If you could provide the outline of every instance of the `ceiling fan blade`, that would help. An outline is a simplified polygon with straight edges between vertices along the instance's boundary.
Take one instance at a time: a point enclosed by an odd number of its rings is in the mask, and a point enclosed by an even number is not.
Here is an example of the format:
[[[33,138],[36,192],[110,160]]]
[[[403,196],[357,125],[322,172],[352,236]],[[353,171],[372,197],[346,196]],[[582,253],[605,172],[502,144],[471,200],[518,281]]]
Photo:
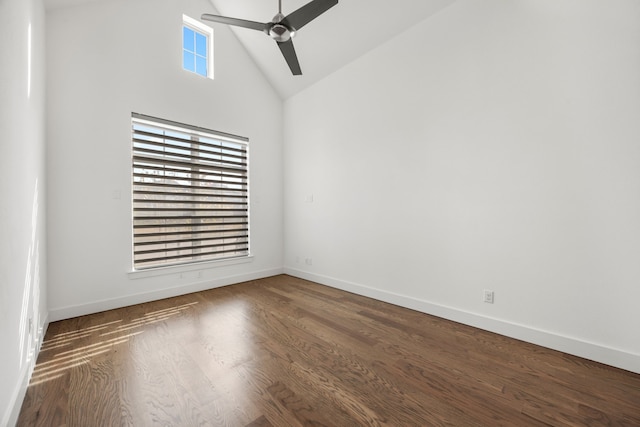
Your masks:
[[[313,0],[290,14],[284,18],[283,23],[288,26],[298,30],[332,7],[338,4],[338,0]]]
[[[294,47],[293,43],[290,38],[287,42],[277,42],[278,45],[293,75],[302,75],[302,72],[300,66]]]
[[[269,23],[260,23],[258,22],[240,19],[221,16],[209,14],[202,14],[201,19],[220,23],[242,27],[246,28],[253,29],[260,31],[265,31]]]

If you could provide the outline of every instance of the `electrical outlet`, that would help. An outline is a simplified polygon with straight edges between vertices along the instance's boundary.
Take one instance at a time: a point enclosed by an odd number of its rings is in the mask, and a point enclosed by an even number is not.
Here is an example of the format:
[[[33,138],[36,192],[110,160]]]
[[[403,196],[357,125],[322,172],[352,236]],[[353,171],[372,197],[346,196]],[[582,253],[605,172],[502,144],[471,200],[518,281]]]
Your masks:
[[[494,302],[494,291],[485,289],[484,292],[484,302],[486,303],[493,304]]]
[[[305,260],[305,264],[308,265],[312,265],[313,261],[312,263],[312,258],[306,258]]]

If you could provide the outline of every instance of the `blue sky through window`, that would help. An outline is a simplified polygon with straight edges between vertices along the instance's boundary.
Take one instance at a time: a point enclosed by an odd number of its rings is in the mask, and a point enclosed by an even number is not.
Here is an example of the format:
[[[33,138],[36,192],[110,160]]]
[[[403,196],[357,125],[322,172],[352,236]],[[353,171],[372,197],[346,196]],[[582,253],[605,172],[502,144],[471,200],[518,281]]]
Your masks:
[[[205,77],[209,76],[207,68],[208,62],[207,36],[193,29],[185,25],[183,27],[183,69],[194,72]]]

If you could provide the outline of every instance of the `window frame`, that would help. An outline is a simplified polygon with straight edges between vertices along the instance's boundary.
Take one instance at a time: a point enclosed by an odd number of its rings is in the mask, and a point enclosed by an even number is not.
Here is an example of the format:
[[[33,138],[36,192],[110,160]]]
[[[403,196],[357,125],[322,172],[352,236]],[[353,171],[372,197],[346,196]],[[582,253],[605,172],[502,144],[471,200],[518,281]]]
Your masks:
[[[214,51],[213,47],[214,43],[214,36],[213,29],[197,20],[183,14],[183,24],[181,27],[181,36],[182,40],[181,49],[182,69],[190,73],[198,75],[210,79],[214,80],[214,61],[213,59]],[[203,35],[206,39],[206,63],[207,71],[206,76],[197,72],[197,67],[192,71],[184,67],[185,55],[186,48],[185,50],[184,27],[188,28],[198,34]],[[193,54],[197,56],[195,45]]]
[[[250,250],[249,169],[249,142],[247,138],[140,114],[131,113],[131,154],[132,158],[131,179],[131,198],[132,232],[131,257],[132,273],[174,270],[185,271],[211,263],[235,264],[252,258]],[[152,257],[167,259],[145,266],[144,252],[153,252]],[[204,258],[196,252],[204,248],[207,252]],[[154,236],[144,236],[144,229],[151,231]],[[180,226],[173,220],[185,221],[185,225]],[[173,239],[177,239],[181,242],[174,246]],[[153,228],[155,218],[160,224]],[[158,155],[158,149],[164,150]]]

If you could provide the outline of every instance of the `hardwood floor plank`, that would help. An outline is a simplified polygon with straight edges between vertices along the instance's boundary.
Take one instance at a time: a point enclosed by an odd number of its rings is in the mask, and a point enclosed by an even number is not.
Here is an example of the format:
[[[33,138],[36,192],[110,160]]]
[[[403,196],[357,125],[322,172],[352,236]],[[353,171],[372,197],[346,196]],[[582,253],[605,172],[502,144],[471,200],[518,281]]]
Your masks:
[[[18,426],[277,426],[610,426],[640,426],[640,375],[635,374],[449,321],[288,276],[283,275],[57,322],[50,324],[19,417]]]
[[[71,372],[69,401],[74,403],[69,405],[68,425],[91,425],[95,419],[103,420],[105,425],[116,425],[120,423],[121,412],[119,402],[119,392],[113,371],[108,360],[103,358],[94,361],[87,358],[75,367]]]
[[[68,414],[69,410],[69,398],[70,374],[66,372],[52,376],[40,376],[35,380],[32,378],[29,390],[25,397],[20,416],[19,425],[35,426],[62,426],[67,425]]]

